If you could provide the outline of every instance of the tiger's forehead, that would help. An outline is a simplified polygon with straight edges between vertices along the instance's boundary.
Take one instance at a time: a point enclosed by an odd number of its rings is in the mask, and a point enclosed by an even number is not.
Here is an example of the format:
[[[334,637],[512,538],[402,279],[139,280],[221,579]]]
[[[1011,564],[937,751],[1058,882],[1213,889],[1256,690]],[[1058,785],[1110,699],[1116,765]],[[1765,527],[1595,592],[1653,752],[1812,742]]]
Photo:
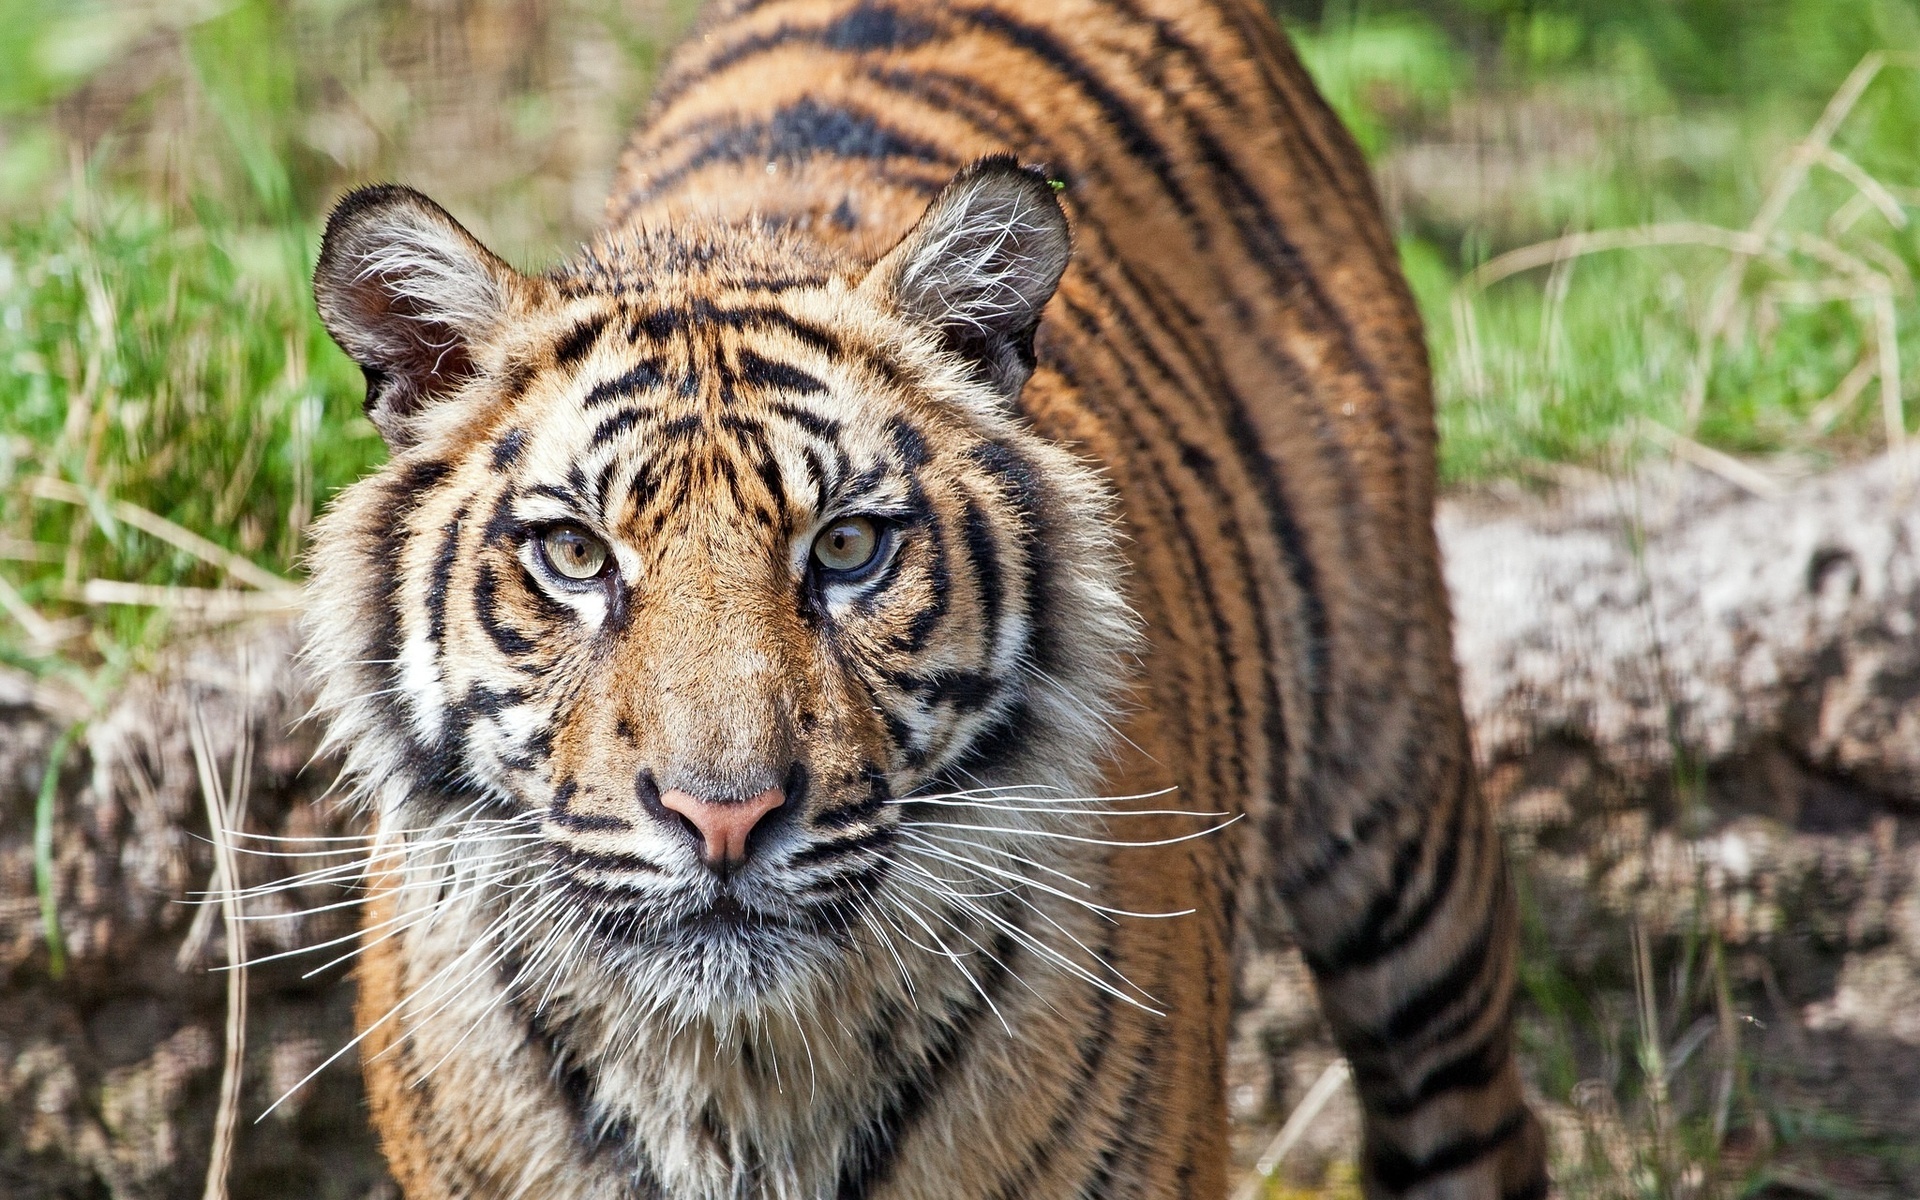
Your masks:
[[[661,288],[570,297],[519,347],[518,389],[494,420],[488,461],[517,490],[550,501],[551,515],[589,517],[642,534],[662,532],[687,516],[737,516],[777,529],[807,522],[848,503],[905,504],[910,472],[925,464],[930,427],[949,423],[886,348],[846,316],[851,305],[843,289],[823,287],[785,290]]]

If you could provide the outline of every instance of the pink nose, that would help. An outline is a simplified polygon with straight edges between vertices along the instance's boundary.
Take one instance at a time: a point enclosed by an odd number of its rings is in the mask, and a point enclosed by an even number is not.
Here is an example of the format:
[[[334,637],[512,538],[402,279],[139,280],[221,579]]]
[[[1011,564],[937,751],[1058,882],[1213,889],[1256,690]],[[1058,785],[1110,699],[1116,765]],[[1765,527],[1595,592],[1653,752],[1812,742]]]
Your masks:
[[[704,838],[703,859],[708,866],[733,865],[745,860],[749,835],[763,817],[783,804],[786,797],[782,788],[774,787],[742,800],[719,802],[704,800],[678,789],[666,790],[659,798],[663,806],[687,819]]]

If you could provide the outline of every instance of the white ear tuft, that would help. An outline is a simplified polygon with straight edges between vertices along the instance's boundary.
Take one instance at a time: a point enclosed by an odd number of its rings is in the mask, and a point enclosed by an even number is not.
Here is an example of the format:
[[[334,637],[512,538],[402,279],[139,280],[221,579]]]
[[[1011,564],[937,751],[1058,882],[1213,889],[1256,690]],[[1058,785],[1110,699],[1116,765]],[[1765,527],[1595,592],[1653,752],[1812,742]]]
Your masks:
[[[366,414],[396,451],[411,443],[409,417],[449,395],[474,373],[473,346],[496,329],[507,310],[516,273],[430,200],[409,188],[382,186],[354,190],[337,205],[329,218],[315,274],[315,295],[321,316],[332,337],[362,368],[367,377]]]
[[[896,310],[935,326],[953,351],[973,364],[981,378],[1010,400],[1017,395],[1033,368],[1033,337],[1042,309],[1055,290],[1067,264],[1070,246],[1066,220],[1048,178],[1040,171],[1022,167],[1009,155],[985,157],[961,171],[930,205],[916,226],[874,269],[865,285],[881,290]]]

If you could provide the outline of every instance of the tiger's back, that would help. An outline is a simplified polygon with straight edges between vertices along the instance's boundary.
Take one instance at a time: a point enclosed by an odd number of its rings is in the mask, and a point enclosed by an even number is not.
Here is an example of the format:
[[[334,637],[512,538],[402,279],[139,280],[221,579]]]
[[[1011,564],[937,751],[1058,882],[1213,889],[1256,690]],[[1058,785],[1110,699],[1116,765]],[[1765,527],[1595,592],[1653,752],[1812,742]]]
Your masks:
[[[819,1170],[838,1196],[1219,1196],[1226,1190],[1225,1054],[1234,944],[1251,913],[1276,901],[1289,917],[1366,1106],[1365,1178],[1370,1195],[1544,1196],[1541,1131],[1525,1108],[1509,1047],[1516,925],[1496,831],[1473,783],[1432,527],[1435,434],[1421,330],[1361,159],[1262,9],[1244,0],[975,0],[752,0],[719,7],[669,65],[650,115],[620,163],[609,230],[753,229],[819,246],[828,262],[881,261],[968,163],[1008,151],[1061,182],[1074,251],[1036,333],[994,351],[1016,357],[1015,419],[1098,468],[1116,497],[1125,593],[1144,635],[1101,770],[1100,796],[1146,797],[1134,806],[1247,818],[1207,837],[1181,811],[1115,821],[1131,845],[1089,849],[1104,908],[1188,917],[1050,922],[1128,986],[1100,986],[1069,974],[1035,990],[1018,941],[979,945],[981,1006],[888,1054],[808,1046],[850,1073],[875,1072],[876,1113],[846,1100],[848,1136]],[[513,1103],[486,1099],[488,1073],[391,1020],[411,987],[405,939],[369,951],[362,1002],[376,1120],[411,1197],[508,1188],[505,1167],[478,1173],[461,1141],[523,1130],[533,1153],[601,1181],[609,1118],[590,1039],[493,1053]],[[999,515],[958,508],[947,532],[986,629],[1011,620],[991,595],[1017,568],[1029,582],[1018,620],[1037,634],[1019,658],[1042,688],[1057,662],[1037,563],[1003,545]],[[771,361],[750,312],[778,309],[817,278],[782,278],[778,257],[676,301],[683,326],[739,341],[715,361]],[[757,1101],[735,1097],[698,1114],[735,1163],[734,1194],[787,1194],[740,1161],[779,1145],[744,1133]],[[562,298],[648,290],[603,261],[557,283]],[[672,1194],[670,1183],[628,1167],[578,1194]],[[980,738],[1017,738],[1022,701],[1008,700]],[[411,1083],[428,1063],[445,1074],[423,1102]],[[542,1074],[572,1098],[534,1096]],[[498,437],[497,421],[462,436]]]

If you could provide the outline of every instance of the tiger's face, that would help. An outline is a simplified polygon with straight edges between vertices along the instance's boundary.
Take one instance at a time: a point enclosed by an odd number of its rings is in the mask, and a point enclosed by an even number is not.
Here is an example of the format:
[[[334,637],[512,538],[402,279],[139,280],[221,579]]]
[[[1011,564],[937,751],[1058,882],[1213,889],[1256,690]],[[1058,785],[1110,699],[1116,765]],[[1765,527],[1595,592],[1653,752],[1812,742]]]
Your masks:
[[[310,639],[336,741],[387,829],[433,831],[433,844],[476,857],[532,931],[565,928],[606,969],[642,979],[660,1006],[682,1017],[741,1011],[829,983],[851,958],[874,954],[890,900],[914,920],[975,920],[981,897],[1046,864],[1034,830],[1061,821],[1058,806],[993,802],[1091,786],[1130,638],[1103,484],[1084,464],[1027,430],[1014,404],[1033,366],[1033,329],[1066,264],[1066,223],[1045,179],[998,159],[963,171],[896,250],[868,269],[836,263],[787,233],[719,229],[607,240],[574,269],[536,280],[513,272],[418,194],[388,188],[350,196],[331,221],[315,284],[330,331],[368,372],[368,412],[396,451],[388,466],[344,495],[323,525],[315,558]]]

